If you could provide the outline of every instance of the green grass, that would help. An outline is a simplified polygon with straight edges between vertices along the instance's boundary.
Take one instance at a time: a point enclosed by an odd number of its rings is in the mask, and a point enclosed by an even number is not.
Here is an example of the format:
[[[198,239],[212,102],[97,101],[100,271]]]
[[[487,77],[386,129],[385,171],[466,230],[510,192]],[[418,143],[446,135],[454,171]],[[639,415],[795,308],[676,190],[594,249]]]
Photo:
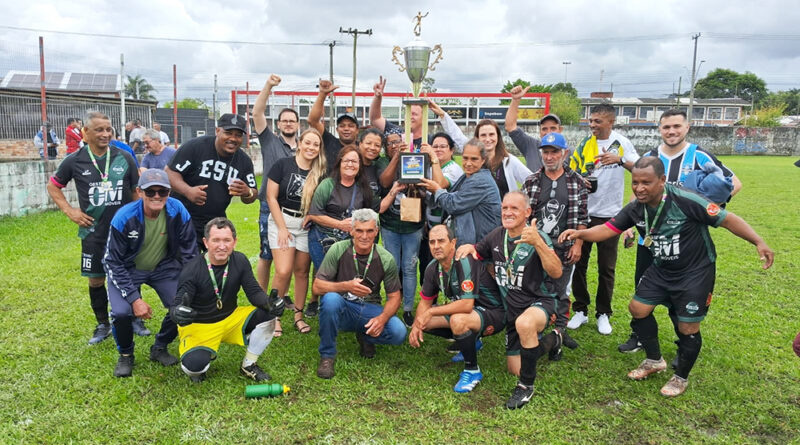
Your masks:
[[[644,356],[619,354],[615,349],[628,335],[627,302],[633,290],[634,251],[620,249],[611,336],[599,336],[593,322],[572,334],[581,345],[576,351],[565,351],[562,362],[540,361],[535,398],[522,410],[509,412],[501,408],[516,380],[506,372],[502,334],[488,338],[479,358],[485,379],[472,394],[460,395],[451,391],[461,367],[450,363],[445,342],[430,335],[422,348],[379,346],[375,360],[360,359],[353,334],[341,335],[335,378],[326,382],[315,377],[318,354],[317,319],[309,320],[314,333],[302,336],[292,329],[290,312],[283,317],[284,336],[274,341],[259,362],[278,382],[292,386],[289,396],[246,401],[243,391],[248,382],[237,373],[244,350],[224,344],[206,382],[194,386],[178,367],[165,368],[146,360],[153,337],[137,338],[137,364],[131,379],[116,379],[111,375],[117,356],[112,339],[91,348],[85,344],[94,323],[88,300],[86,280],[79,275],[79,244],[74,226],[58,211],[0,220],[0,314],[0,443],[156,443],[199,442],[230,443],[362,443],[375,442],[414,443],[798,443],[800,427],[800,360],[791,352],[791,341],[800,328],[798,230],[797,169],[787,157],[726,157],[722,160],[739,174],[745,187],[728,208],[746,219],[777,253],[775,267],[762,272],[754,247],[720,229],[712,231],[719,255],[716,290],[709,316],[703,324],[704,347],[684,396],[668,400],[657,393],[669,374],[634,383],[624,377]],[[228,212],[241,234],[238,247],[255,261],[258,247],[257,206],[235,203]],[[662,347],[668,361],[674,356],[673,335],[664,308],[657,309]],[[155,331],[165,311],[159,307],[147,327]],[[159,298],[146,286],[145,299],[155,307]]]

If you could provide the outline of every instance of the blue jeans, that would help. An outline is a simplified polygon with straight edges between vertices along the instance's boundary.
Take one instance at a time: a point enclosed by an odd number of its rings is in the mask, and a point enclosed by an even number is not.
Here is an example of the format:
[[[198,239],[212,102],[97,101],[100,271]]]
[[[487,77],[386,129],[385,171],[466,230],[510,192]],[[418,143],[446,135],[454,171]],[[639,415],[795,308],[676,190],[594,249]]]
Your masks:
[[[322,245],[321,240],[326,237],[318,228],[316,224],[312,224],[308,234],[309,254],[313,263],[315,272],[319,269],[326,253]]]
[[[372,303],[355,302],[346,300],[339,293],[329,292],[322,297],[319,316],[319,332],[320,340],[319,353],[322,358],[331,358],[336,356],[336,339],[339,331],[356,332],[362,334],[366,332],[365,325],[369,320],[383,313],[383,307]],[[387,344],[398,345],[404,342],[407,331],[402,321],[396,316],[392,316],[385,325],[381,334],[377,337],[366,336],[366,341],[375,344]]]
[[[386,229],[381,229],[384,246],[395,259],[399,270],[402,282],[403,306],[403,311],[412,311],[414,307],[415,293],[417,285],[416,274],[416,266],[418,259],[419,248],[422,236],[422,229],[412,233],[404,234],[399,234]]]
[[[268,219],[270,215],[269,207],[267,201],[260,201],[259,225],[260,245],[260,258],[268,261],[273,259],[273,258],[268,238]]]

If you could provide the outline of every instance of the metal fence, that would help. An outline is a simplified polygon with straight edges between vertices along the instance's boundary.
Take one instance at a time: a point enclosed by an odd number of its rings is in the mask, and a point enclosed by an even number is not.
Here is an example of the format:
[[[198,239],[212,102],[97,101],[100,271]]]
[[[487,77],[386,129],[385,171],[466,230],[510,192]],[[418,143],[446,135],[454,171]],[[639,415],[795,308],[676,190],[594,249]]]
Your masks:
[[[0,139],[32,139],[41,127],[41,102],[38,93],[15,90],[0,91]],[[59,137],[63,139],[68,118],[76,118],[83,119],[87,111],[99,111],[109,116],[114,127],[120,132],[123,126],[120,115],[121,105],[118,99],[86,96],[71,96],[62,94],[55,95],[47,94],[47,119]],[[144,127],[150,127],[155,104],[126,101],[126,120],[140,119]]]

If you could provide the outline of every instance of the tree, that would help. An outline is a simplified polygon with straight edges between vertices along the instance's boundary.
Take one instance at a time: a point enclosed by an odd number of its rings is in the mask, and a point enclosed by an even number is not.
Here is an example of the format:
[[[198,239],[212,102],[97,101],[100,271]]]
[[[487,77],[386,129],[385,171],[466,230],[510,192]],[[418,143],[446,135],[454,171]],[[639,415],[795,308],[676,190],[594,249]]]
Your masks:
[[[203,100],[195,98],[185,98],[178,101],[177,106],[178,109],[204,109],[209,110],[210,108]],[[164,102],[164,108],[172,108],[172,101]]]
[[[562,92],[566,93],[572,96],[577,98],[578,94],[577,89],[569,82],[566,83],[560,82],[555,84],[550,87],[550,93]]]
[[[157,99],[151,94],[157,90],[145,79],[140,74],[135,76],[128,75],[125,87],[124,89],[126,97],[134,99],[155,101]]]
[[[430,77],[425,77],[422,82],[422,84],[421,91],[425,93],[434,93],[438,90],[437,89],[434,85],[435,83],[435,79]]]
[[[771,93],[759,104],[763,107],[771,107],[785,105],[785,115],[800,115],[800,89],[792,89],[787,91],[780,91],[773,93]]]
[[[776,127],[780,126],[779,120],[785,113],[786,105],[776,105],[774,106],[766,107],[755,110],[748,115],[742,120],[741,124],[747,127]]]
[[[694,98],[722,98],[739,97],[759,104],[768,94],[765,81],[761,79],[753,73],[747,72],[741,74],[732,70],[719,68],[712,71],[705,77],[696,82]]]
[[[527,81],[518,78],[518,79],[512,82],[508,80],[501,90],[500,93],[509,93],[514,87],[519,85],[524,88],[530,86],[529,93],[549,93],[552,86],[540,84],[534,85]],[[536,103],[535,99],[522,99],[519,105],[532,105]],[[506,105],[510,104],[510,99],[500,99],[500,105]]]

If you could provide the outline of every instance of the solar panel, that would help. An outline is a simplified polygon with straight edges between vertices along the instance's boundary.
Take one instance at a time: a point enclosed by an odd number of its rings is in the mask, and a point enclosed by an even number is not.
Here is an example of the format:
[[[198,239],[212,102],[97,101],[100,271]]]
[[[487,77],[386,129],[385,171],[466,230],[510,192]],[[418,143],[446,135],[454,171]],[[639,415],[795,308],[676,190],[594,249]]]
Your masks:
[[[112,74],[74,73],[50,72],[45,72],[45,84],[46,88],[51,90],[74,91],[111,92],[115,92],[117,87],[118,79],[118,75]],[[7,88],[32,89],[40,89],[40,73],[28,72],[24,73],[16,72],[12,76],[8,82]],[[62,88],[62,83],[69,74],[69,79],[65,87]]]

